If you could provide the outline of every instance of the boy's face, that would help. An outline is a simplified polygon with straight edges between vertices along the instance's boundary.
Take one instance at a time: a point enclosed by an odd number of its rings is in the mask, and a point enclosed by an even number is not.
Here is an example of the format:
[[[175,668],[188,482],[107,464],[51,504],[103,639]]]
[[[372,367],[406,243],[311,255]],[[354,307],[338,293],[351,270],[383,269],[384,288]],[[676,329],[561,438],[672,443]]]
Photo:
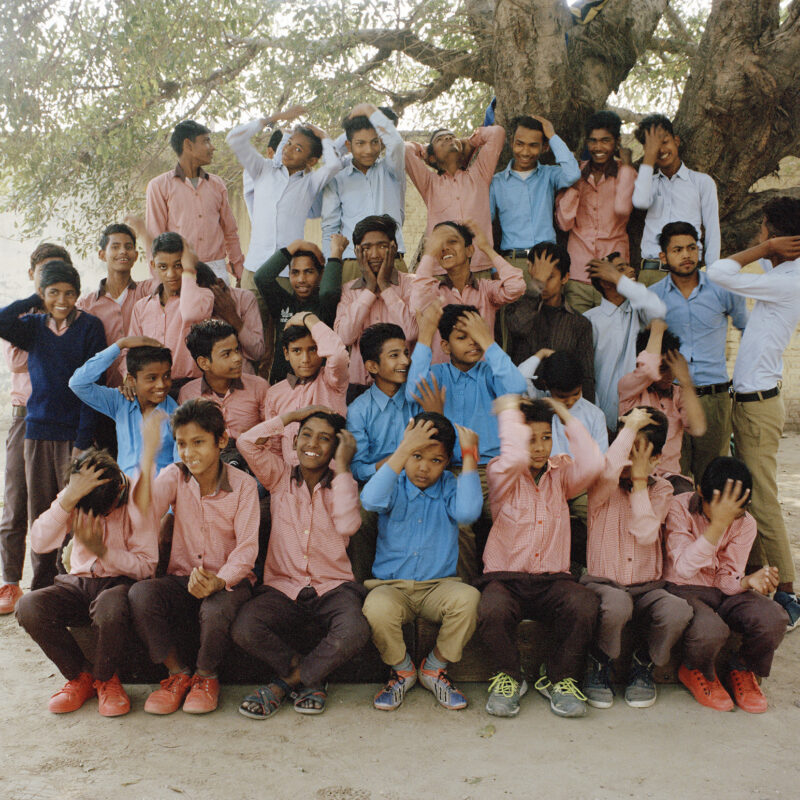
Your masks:
[[[346,144],[347,150],[353,154],[353,164],[357,167],[367,169],[373,165],[381,154],[381,140],[374,128],[372,129],[355,131],[351,140],[347,140]]]
[[[552,430],[551,423],[547,422],[529,422],[527,424],[531,434],[529,445],[529,467],[536,471],[543,469],[547,464],[552,448]]]
[[[469,262],[474,252],[474,245],[467,246],[463,237],[458,230],[447,225],[437,228],[437,231],[442,231],[442,249],[439,259],[441,267],[447,271],[459,267]]]
[[[578,401],[582,396],[582,387],[579,386],[568,392],[563,392],[555,390],[550,390],[550,393],[553,398],[560,401],[570,410]]]
[[[29,268],[28,273],[29,279],[34,281],[34,288],[37,293],[39,293],[42,267],[50,262],[60,260],[62,260],[55,256],[53,257],[46,258],[36,263],[33,268]]]
[[[67,318],[74,308],[78,298],[78,292],[74,286],[70,283],[64,282],[60,282],[51,284],[43,289],[39,287],[38,292],[43,299],[45,309],[57,323],[62,322]]]
[[[441,164],[445,162],[450,153],[461,153],[461,142],[451,131],[443,131],[438,133],[431,144],[433,152],[433,158],[437,163]]]
[[[644,447],[648,444],[648,440],[645,434],[640,431],[636,436],[629,455],[629,459],[633,460],[635,453],[635,447]],[[652,455],[649,460],[650,467],[649,472],[651,475],[660,460],[660,455]],[[631,475],[631,465],[629,464],[622,468],[620,475],[621,479],[629,480]]]
[[[109,272],[130,272],[138,257],[138,253],[134,241],[126,233],[112,233],[105,248],[99,251],[98,255],[101,260],[107,263]]]
[[[374,379],[378,378],[388,383],[399,385],[405,384],[410,364],[409,350],[406,341],[401,339],[390,339],[384,342],[377,362],[370,360],[365,363],[365,367]]]
[[[284,347],[284,356],[296,376],[301,379],[313,378],[317,375],[322,365],[323,359],[317,352],[317,344],[310,334],[290,343],[288,347]]]
[[[662,355],[662,359],[660,367],[660,378],[653,384],[659,389],[663,391],[668,391],[671,387],[674,381],[674,377],[672,371],[665,358]]]
[[[190,422],[175,428],[174,437],[180,458],[193,476],[197,477],[206,473],[216,465],[219,460],[221,452],[225,447],[229,438],[225,433],[219,440],[212,433],[205,430],[195,422]]]
[[[172,386],[171,365],[167,362],[152,362],[143,365],[133,378],[135,394],[141,401],[153,405],[158,405],[164,401]]]
[[[455,327],[447,340],[442,339],[441,345],[444,352],[450,356],[451,362],[458,369],[467,370],[480,361],[484,353],[482,348],[469,334]]]
[[[665,132],[658,153],[655,165],[662,169],[677,168],[680,164],[679,150],[680,140],[678,136]]]
[[[282,151],[282,163],[289,171],[298,171],[312,167],[317,163],[317,158],[311,156],[312,146],[312,142],[302,133],[295,131],[289,138]]]
[[[290,265],[289,276],[290,283],[295,294],[300,300],[307,300],[318,286],[321,280],[321,272],[316,263],[312,258],[305,256],[294,257]]]
[[[565,285],[569,279],[569,273],[563,276],[558,267],[558,262],[554,262],[550,273],[543,282],[542,295],[542,301],[546,304],[550,304],[554,301],[560,299]],[[533,263],[528,260],[529,273],[535,278]]]
[[[587,137],[586,142],[586,146],[589,152],[591,161],[595,165],[603,167],[612,160],[618,143],[617,140],[610,131],[601,128],[592,130]]]
[[[514,160],[514,169],[525,172],[536,168],[541,154],[549,150],[549,145],[544,142],[544,135],[542,131],[529,129],[519,125],[513,135],[511,147]]]
[[[179,293],[181,288],[183,270],[181,260],[182,256],[182,252],[175,253],[163,252],[158,252],[153,257],[151,264],[154,270],[156,276],[170,295],[174,295]]]
[[[387,234],[381,231],[369,231],[364,236],[360,244],[357,246],[364,255],[371,271],[376,275],[382,265],[388,251],[393,243]]]
[[[318,417],[313,417],[303,422],[295,438],[295,444],[300,466],[309,469],[319,469],[328,465],[335,453],[338,442],[336,433],[330,422]]]
[[[621,274],[632,280],[636,281],[636,274],[634,268],[630,265],[626,259],[621,256],[609,260],[610,264]],[[599,282],[604,295],[611,290],[617,288],[616,285],[606,281],[600,280]]]
[[[211,163],[215,149],[212,143],[210,134],[200,134],[193,140],[186,138],[183,144],[183,153],[189,155],[195,160],[198,165],[203,166]]]
[[[241,378],[243,361],[238,338],[234,333],[228,337],[215,342],[212,348],[210,359],[198,359],[203,363],[199,365],[204,372],[208,372],[214,376],[222,379],[235,380]]]
[[[678,276],[690,276],[696,272],[699,260],[698,244],[695,238],[690,235],[674,235],[670,237],[666,252],[659,253],[661,262],[666,265],[671,273]]]
[[[404,467],[407,476],[413,485],[423,490],[435,484],[448,464],[449,458],[443,444],[438,441],[432,441],[427,445],[414,452],[407,460]]]

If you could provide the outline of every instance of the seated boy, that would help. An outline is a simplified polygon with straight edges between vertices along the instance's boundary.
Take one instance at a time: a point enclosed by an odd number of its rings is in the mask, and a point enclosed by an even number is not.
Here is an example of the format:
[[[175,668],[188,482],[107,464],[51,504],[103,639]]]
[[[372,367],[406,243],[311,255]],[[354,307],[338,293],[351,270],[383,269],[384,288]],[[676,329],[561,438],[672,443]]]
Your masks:
[[[362,276],[344,285],[336,314],[334,329],[345,345],[350,347],[350,376],[351,392],[362,391],[370,381],[359,348],[359,338],[367,327],[379,323],[389,323],[400,326],[407,333],[409,345],[413,347],[418,335],[416,318],[411,305],[413,277],[395,268],[396,238],[397,224],[389,215],[367,217],[357,222],[352,233],[356,256]]]
[[[271,419],[284,413],[315,405],[325,406],[344,416],[347,412],[346,399],[349,359],[347,351],[337,335],[311,311],[297,313],[287,320],[282,336],[283,354],[291,372],[282,380],[269,388],[266,395],[266,418]],[[296,464],[294,437],[298,429],[296,424],[288,423],[283,435],[282,451],[287,464]]]
[[[32,521],[47,509],[65,484],[65,476],[71,456],[91,445],[94,432],[94,411],[79,400],[68,387],[68,381],[76,369],[106,346],[102,323],[96,317],[75,308],[80,292],[80,276],[72,265],[59,260],[47,262],[41,269],[36,294],[0,309],[0,336],[28,354],[28,369],[31,381],[31,394],[27,402],[26,425],[24,448],[25,477],[28,499],[28,519]],[[50,586],[59,569],[59,551],[31,555],[33,574],[31,589]],[[46,313],[27,313],[32,309],[41,309]]]
[[[361,611],[365,589],[355,582],[346,553],[347,542],[360,525],[357,485],[348,468],[355,450],[355,440],[345,428],[341,415],[316,407],[289,411],[256,426],[239,438],[239,448],[263,486],[271,493],[272,524],[263,582],[254,599],[241,610],[233,629],[234,642],[273,669],[276,677],[244,699],[239,709],[244,716],[262,720],[272,715],[288,697],[293,697],[295,710],[302,714],[319,714],[325,710],[327,675],[358,653],[369,639],[369,626]],[[324,627],[324,636],[309,653],[301,655],[284,639],[312,621]],[[285,436],[285,427],[293,422],[300,426],[296,438],[296,466],[289,466],[270,445],[268,438]]]
[[[552,398],[521,402],[517,395],[509,395],[496,400],[502,452],[488,464],[487,477],[494,521],[483,556],[484,573],[477,583],[482,592],[478,613],[478,631],[491,653],[498,670],[489,687],[487,711],[495,716],[514,716],[519,713],[521,696],[529,689],[522,673],[516,638],[517,624],[526,617],[547,623],[552,631],[552,649],[535,688],[550,700],[550,709],[559,716],[574,717],[586,714],[585,697],[576,685],[594,630],[600,600],[592,591],[578,584],[570,573],[570,526],[567,499],[584,491],[603,470],[604,457],[586,429],[562,404]],[[574,457],[563,455],[551,457],[553,412],[563,421]]]
[[[651,474],[667,438],[668,420],[659,410],[639,406],[628,412],[614,442],[607,452],[605,471],[588,489],[588,523],[587,573],[580,578],[582,584],[592,589],[600,598],[598,623],[583,688],[590,706],[609,709],[613,702],[610,672],[614,661],[620,654],[623,628],[634,619],[637,633],[646,640],[637,640],[624,702],[633,707],[649,707],[656,702],[656,689],[652,674],[653,664],[661,666],[668,663],[672,651],[693,614],[689,605],[665,590],[662,578],[662,528],[673,493],[669,481]]]
[[[170,351],[153,338],[123,337],[90,359],[74,373],[69,382],[70,389],[86,404],[114,421],[118,448],[117,463],[126,475],[133,476],[141,461],[143,419],[155,408],[169,415],[177,408],[177,402],[170,396],[172,356]],[[96,383],[120,357],[121,351],[127,349],[126,364],[130,387],[136,396],[134,401],[129,400],[116,389]],[[156,458],[156,467],[158,471],[177,460],[172,436],[166,419],[162,426],[162,444]]]
[[[375,696],[374,705],[379,710],[395,710],[402,702],[407,691],[417,682],[417,671],[406,648],[401,627],[419,617],[441,625],[434,648],[419,665],[419,681],[434,694],[438,702],[447,709],[458,710],[467,707],[467,698],[455,687],[446,672],[448,663],[460,661],[463,648],[474,632],[480,593],[457,577],[459,524],[472,524],[481,512],[482,498],[477,470],[478,440],[475,433],[458,425],[463,464],[459,478],[446,471],[457,436],[452,424],[440,414],[422,412],[409,421],[400,445],[362,490],[361,499],[365,510],[379,512],[377,550],[372,572],[376,579],[364,582],[369,591],[363,610],[372,630],[372,638],[384,662],[392,668],[386,686]]]
[[[144,711],[154,714],[171,714],[180,708],[189,713],[208,713],[217,708],[219,692],[217,670],[230,646],[230,630],[238,609],[249,599],[255,577],[252,570],[258,551],[259,506],[256,479],[222,461],[220,457],[228,441],[223,415],[216,403],[203,399],[192,399],[180,406],[171,417],[171,425],[181,462],[167,467],[152,480],[153,460],[157,446],[145,450],[149,455],[133,497],[140,509],[159,521],[170,506],[174,512],[174,530],[166,575],[136,584],[131,590],[129,599],[135,627],[153,662],[164,664],[170,674],[145,702]],[[200,643],[192,676],[190,656],[179,645],[186,627],[199,624]]]
[[[68,683],[51,697],[48,708],[53,713],[64,713],[76,710],[97,693],[99,697],[99,713],[104,716],[120,716],[130,711],[130,701],[117,675],[123,653],[132,634],[128,592],[133,582],[154,575],[158,557],[157,531],[149,515],[142,515],[130,499],[130,480],[106,452],[90,448],[71,463],[68,484],[31,528],[32,548],[38,552],[48,552],[61,546],[68,535],[73,533],[70,574],[57,576],[54,585],[34,591],[22,597],[17,606],[17,620],[66,678]],[[98,632],[93,666],[88,663],[68,627],[89,624]],[[161,421],[156,414],[147,419],[146,425],[157,428]],[[152,460],[154,452],[143,458]]]
[[[776,566],[766,566],[748,575],[744,574],[749,553],[757,533],[755,520],[746,510],[752,484],[751,475],[744,463],[730,457],[718,457],[711,462],[701,478],[697,493],[678,496],[672,500],[666,520],[666,563],[664,573],[670,591],[686,600],[694,610],[694,616],[684,636],[684,654],[678,677],[701,705],[724,711],[733,709],[733,701],[746,712],[761,713],[767,709],[767,701],[758,684],[756,676],[765,677],[769,675],[774,653],[786,631],[786,614],[782,607],[768,598],[780,582]],[[742,646],[728,663],[725,678],[733,700],[720,681],[715,668],[718,655],[732,630],[742,634]]]
[[[680,339],[669,331],[664,320],[656,319],[651,324],[649,331],[641,331],[637,337],[637,349],[639,353],[635,370],[621,378],[618,385],[620,414],[624,414],[636,405],[644,405],[659,409],[666,415],[669,421],[669,430],[660,461],[656,468],[656,474],[669,480],[672,484],[676,494],[693,490],[693,482],[680,474],[680,460],[684,428],[691,436],[702,436],[706,429],[705,415],[696,395],[686,360],[679,352]],[[676,379],[679,385],[673,385]]]

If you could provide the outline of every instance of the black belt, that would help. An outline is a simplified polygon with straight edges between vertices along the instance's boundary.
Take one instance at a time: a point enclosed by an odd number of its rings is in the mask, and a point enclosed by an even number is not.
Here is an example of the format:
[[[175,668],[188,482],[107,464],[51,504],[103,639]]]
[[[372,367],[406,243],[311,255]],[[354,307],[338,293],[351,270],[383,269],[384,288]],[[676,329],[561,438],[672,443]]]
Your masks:
[[[641,259],[641,270],[668,271],[668,269],[657,259]]]
[[[768,390],[748,393],[741,393],[733,392],[733,398],[735,402],[751,402],[759,400],[764,400],[772,398],[778,395],[780,391],[777,386]]]
[[[501,252],[501,255],[506,258],[527,258],[529,252],[531,248],[525,249],[512,249]]]
[[[731,386],[731,381],[727,381],[727,382],[695,387],[695,392],[698,397],[707,395],[711,395],[725,392],[727,393]]]

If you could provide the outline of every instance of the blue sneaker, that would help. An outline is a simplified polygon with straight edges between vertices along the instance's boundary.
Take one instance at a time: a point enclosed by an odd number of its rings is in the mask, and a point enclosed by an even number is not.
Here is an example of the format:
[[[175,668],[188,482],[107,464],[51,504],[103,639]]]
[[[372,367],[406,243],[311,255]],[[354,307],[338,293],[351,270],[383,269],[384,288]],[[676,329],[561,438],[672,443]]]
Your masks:
[[[397,709],[402,703],[406,693],[410,689],[417,683],[417,673],[412,664],[412,670],[407,672],[403,671],[399,672],[393,669],[391,670],[389,679],[384,687],[375,695],[373,703],[374,707],[379,710],[391,711]]]
[[[773,599],[784,608],[788,615],[789,619],[787,626],[787,631],[791,631],[800,625],[800,604],[796,593],[790,593],[782,591],[776,591]]]
[[[467,698],[455,687],[444,668],[439,670],[428,668],[426,658],[420,666],[418,675],[420,684],[433,693],[439,703],[444,707],[450,710],[460,710],[467,707]]]

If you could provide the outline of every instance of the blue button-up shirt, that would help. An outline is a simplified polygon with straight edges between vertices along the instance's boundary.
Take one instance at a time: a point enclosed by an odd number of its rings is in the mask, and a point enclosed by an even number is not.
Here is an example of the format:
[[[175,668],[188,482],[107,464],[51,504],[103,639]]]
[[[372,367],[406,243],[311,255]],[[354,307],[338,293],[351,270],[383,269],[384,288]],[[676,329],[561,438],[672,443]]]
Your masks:
[[[571,415],[578,419],[586,428],[603,453],[608,450],[608,433],[605,414],[598,406],[581,397],[569,410]],[[567,454],[573,457],[563,423],[557,415],[553,417],[552,430],[552,442],[551,457],[560,454]]]
[[[729,378],[726,363],[726,345],[729,316],[738,330],[744,330],[748,319],[745,298],[734,294],[710,281],[705,271],[700,269],[698,283],[687,299],[669,276],[651,286],[650,290],[663,300],[667,309],[665,320],[670,330],[681,338],[681,352],[687,360],[692,379],[696,386],[702,386],[727,382]]]
[[[556,236],[553,219],[555,193],[574,184],[581,177],[579,164],[565,143],[556,134],[548,141],[557,162],[556,166],[539,164],[527,178],[523,179],[512,169],[514,162],[510,161],[506,168],[492,178],[490,189],[491,218],[498,216],[502,230],[501,250],[525,249],[543,241],[556,242]]]
[[[526,380],[506,353],[495,342],[485,351],[484,359],[465,372],[458,369],[450,363],[431,365],[432,354],[430,347],[418,342],[414,350],[406,387],[406,397],[411,400],[418,381],[432,374],[436,377],[439,386],[446,388],[444,415],[453,422],[474,430],[479,436],[480,463],[484,464],[500,453],[500,441],[497,421],[492,412],[493,399],[504,394],[525,394]],[[461,464],[460,447],[457,442],[452,463]]]
[[[95,381],[99,379],[120,355],[120,348],[113,344],[95,355],[74,372],[69,382],[69,387],[80,400],[92,408],[115,420],[118,450],[117,463],[125,474],[132,476],[140,465],[142,448],[142,428],[143,418],[139,402],[127,400],[117,389],[98,385]],[[169,420],[167,418],[162,425],[162,444],[156,459],[156,467],[159,471],[166,466],[180,460],[172,435]],[[169,395],[156,407],[169,415],[177,409],[177,403]]]
[[[375,464],[385,458],[389,457],[397,448],[403,437],[405,428],[410,418],[419,413],[420,408],[416,402],[407,398],[403,386],[392,398],[387,395],[374,384],[348,406],[347,427],[356,439],[357,449],[351,464],[351,472],[356,479],[361,482],[369,480],[376,473]]]
[[[426,489],[421,489],[412,484],[404,472],[398,475],[385,463],[363,488],[361,495],[362,506],[367,510],[379,512],[376,554],[372,575],[381,580],[408,580],[423,581],[455,576],[458,559],[458,526],[470,524],[480,516],[483,501],[479,473],[475,470],[463,473],[457,478],[450,471],[444,471],[438,481]]]

